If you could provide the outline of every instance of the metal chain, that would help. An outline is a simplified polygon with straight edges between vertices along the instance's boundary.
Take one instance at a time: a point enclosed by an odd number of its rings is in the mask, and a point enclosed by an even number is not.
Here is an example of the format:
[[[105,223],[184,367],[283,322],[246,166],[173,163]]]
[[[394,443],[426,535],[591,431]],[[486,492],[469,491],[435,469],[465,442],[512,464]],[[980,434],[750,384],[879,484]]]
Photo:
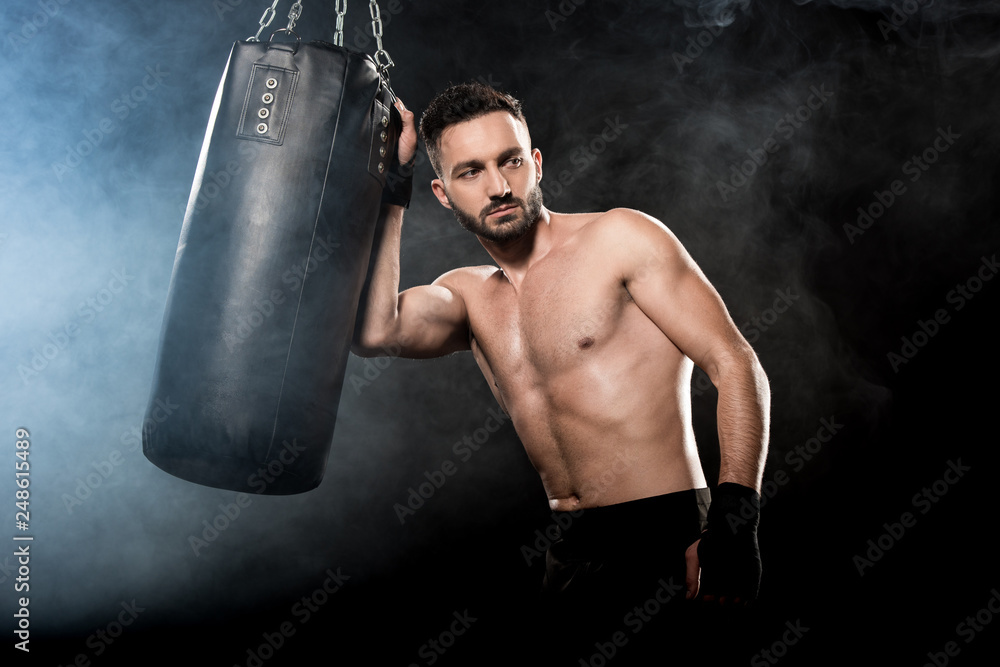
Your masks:
[[[372,31],[376,41],[376,52],[374,56],[374,60],[379,69],[381,74],[385,75],[389,67],[394,67],[394,62],[382,45],[383,28],[380,10],[377,0],[370,0],[369,10],[372,21]],[[334,40],[334,45],[343,46],[343,38],[344,20],[347,9],[347,0],[336,0],[337,19]],[[265,10],[259,21],[259,28],[256,34],[246,40],[252,42],[259,41],[260,35],[272,22],[276,15],[276,8],[281,0],[274,0],[270,7]],[[296,0],[289,11],[287,31],[292,32],[302,12],[302,4],[301,0]]]
[[[336,10],[337,14],[336,27],[334,37],[334,44],[343,47],[343,38],[344,20],[347,9],[347,0],[336,0]]]
[[[377,49],[374,58],[375,63],[380,68],[380,73],[384,75],[389,67],[394,66],[394,63],[388,53],[384,49],[382,43],[383,28],[381,18],[380,11],[377,0],[370,0],[370,15],[372,19],[372,30],[376,40]],[[386,62],[382,63],[380,59],[384,54]]]
[[[259,28],[255,36],[249,37],[247,41],[254,42],[259,41],[260,36],[264,29],[270,25],[276,14],[275,10],[280,1],[281,0],[274,0],[273,4],[265,10],[259,21]]]
[[[301,17],[302,5],[300,1],[296,0],[290,10],[288,16],[289,22],[287,28],[287,32],[292,32],[297,20]]]

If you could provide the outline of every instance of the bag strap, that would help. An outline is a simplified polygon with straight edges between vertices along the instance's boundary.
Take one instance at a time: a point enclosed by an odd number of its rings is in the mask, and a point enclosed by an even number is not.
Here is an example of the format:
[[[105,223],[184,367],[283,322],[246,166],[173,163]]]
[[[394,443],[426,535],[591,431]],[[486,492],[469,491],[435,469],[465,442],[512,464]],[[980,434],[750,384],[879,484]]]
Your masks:
[[[369,11],[371,19],[372,33],[376,40],[376,52],[373,59],[381,76],[388,79],[388,68],[393,67],[394,63],[382,44],[383,28],[379,6],[376,0],[369,0]],[[276,8],[281,0],[273,0],[272,4],[266,9],[259,20],[259,27],[257,33],[246,40],[254,43],[260,40],[260,35],[272,22],[276,15]],[[343,37],[344,19],[347,9],[347,0],[336,0],[337,20],[333,43],[338,46],[343,46]],[[293,30],[302,13],[302,1],[296,0],[293,4],[288,15],[288,24],[286,28],[276,30],[272,37],[278,32],[284,32],[293,35],[298,39],[298,35]]]

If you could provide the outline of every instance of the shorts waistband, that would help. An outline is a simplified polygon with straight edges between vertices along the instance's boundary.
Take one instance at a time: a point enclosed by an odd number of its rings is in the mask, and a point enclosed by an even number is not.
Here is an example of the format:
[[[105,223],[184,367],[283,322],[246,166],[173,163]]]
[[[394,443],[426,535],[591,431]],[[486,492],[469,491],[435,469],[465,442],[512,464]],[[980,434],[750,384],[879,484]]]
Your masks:
[[[647,535],[674,536],[681,540],[696,539],[707,523],[708,510],[711,503],[711,493],[709,488],[697,488],[582,510],[558,513],[565,516],[560,524],[562,538],[567,541],[596,546],[607,541],[638,540]]]

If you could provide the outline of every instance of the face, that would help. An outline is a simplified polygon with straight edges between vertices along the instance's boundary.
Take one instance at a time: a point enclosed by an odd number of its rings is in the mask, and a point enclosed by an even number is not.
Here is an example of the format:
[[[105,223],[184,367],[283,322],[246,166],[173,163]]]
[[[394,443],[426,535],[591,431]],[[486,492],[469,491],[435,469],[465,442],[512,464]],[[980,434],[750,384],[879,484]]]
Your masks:
[[[541,153],[536,149],[532,151],[526,126],[506,112],[495,112],[448,127],[441,135],[439,155],[443,177],[432,182],[432,188],[442,205],[452,210],[462,226],[484,240],[496,244],[504,244],[522,237],[533,227],[541,212],[543,198],[539,183],[541,176]]]

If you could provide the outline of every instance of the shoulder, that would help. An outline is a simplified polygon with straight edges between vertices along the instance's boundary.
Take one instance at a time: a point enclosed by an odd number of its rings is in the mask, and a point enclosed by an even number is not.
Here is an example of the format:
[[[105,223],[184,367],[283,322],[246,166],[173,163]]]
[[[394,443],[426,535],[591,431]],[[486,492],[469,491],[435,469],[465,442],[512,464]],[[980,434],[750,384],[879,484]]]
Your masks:
[[[660,220],[638,210],[626,208],[615,208],[598,215],[580,230],[580,238],[590,256],[599,257],[602,265],[612,272],[627,285],[636,281],[656,277],[672,281],[690,273],[701,273],[691,256],[674,233]]]
[[[674,234],[662,221],[641,211],[628,208],[614,208],[602,213],[597,214],[579,229],[580,239],[588,244],[592,243],[606,252],[612,253],[616,251],[633,258],[650,254],[673,254],[682,251],[681,243]]]
[[[471,297],[479,291],[487,282],[501,274],[500,270],[497,266],[483,265],[479,266],[462,267],[451,270],[438,277],[432,284],[445,287],[463,298]]]

